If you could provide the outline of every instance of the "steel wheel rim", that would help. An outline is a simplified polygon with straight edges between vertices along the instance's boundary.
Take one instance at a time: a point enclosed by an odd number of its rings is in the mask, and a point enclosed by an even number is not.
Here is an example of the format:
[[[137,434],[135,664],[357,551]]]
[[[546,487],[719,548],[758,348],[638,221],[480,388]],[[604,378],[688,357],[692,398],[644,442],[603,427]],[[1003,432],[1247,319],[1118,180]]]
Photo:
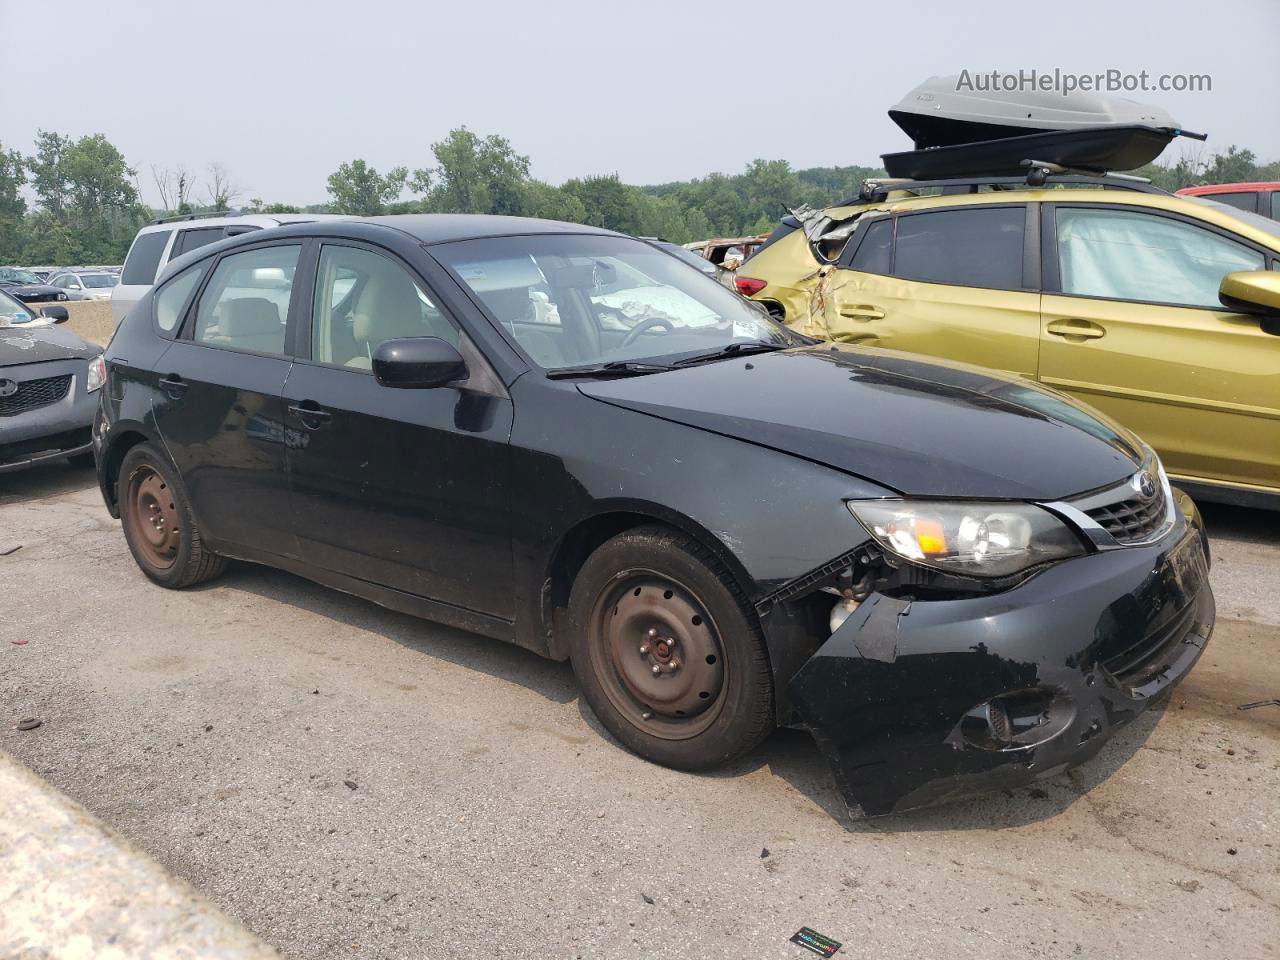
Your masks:
[[[154,469],[144,465],[134,470],[129,480],[128,499],[131,506],[129,520],[134,533],[134,541],[149,563],[160,570],[170,567],[175,563],[181,540],[181,533],[173,490],[166,479]]]
[[[648,570],[633,570],[620,573],[598,599],[592,615],[590,644],[596,674],[612,704],[633,726],[660,739],[681,740],[700,735],[716,721],[724,704],[728,668],[716,623],[691,589],[667,575]]]

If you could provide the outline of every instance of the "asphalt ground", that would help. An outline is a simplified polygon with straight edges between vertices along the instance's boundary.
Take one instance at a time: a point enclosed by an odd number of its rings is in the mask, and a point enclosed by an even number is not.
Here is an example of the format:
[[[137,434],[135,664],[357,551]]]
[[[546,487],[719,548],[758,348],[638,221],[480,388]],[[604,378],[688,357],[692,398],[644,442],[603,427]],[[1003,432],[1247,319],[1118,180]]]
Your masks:
[[[215,583],[184,592],[161,591],[140,575],[88,472],[56,463],[0,479],[0,555],[0,613],[0,747],[18,757],[289,957],[805,957],[788,939],[803,924],[843,943],[849,957],[1277,957],[1280,940],[1280,706],[1241,711],[1237,705],[1280,696],[1280,514],[1207,506],[1220,621],[1201,663],[1168,701],[1113,738],[1095,761],[1034,788],[872,821],[849,822],[824,763],[806,734],[782,730],[747,758],[713,775],[688,775],[646,764],[611,741],[579,698],[571,671],[514,647],[403,616],[280,572],[240,563]],[[15,721],[31,715],[44,723],[19,733]]]

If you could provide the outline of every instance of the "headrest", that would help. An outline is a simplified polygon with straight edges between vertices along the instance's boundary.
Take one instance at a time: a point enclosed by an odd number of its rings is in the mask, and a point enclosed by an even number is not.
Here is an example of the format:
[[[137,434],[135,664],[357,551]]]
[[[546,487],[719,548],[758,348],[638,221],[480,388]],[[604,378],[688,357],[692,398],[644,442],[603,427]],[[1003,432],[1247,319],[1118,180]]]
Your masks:
[[[226,336],[248,336],[280,333],[281,327],[279,309],[275,303],[263,297],[247,297],[227,301],[222,304],[222,313],[221,332]]]

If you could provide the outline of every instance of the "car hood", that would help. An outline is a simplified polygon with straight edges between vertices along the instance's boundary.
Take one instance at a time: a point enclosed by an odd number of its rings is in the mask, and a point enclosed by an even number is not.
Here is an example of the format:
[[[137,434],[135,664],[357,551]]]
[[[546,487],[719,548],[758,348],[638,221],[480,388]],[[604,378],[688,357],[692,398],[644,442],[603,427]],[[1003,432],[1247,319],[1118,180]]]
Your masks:
[[[1142,461],[1142,444],[1126,430],[1059,394],[1015,378],[1008,378],[974,367],[939,362],[896,352],[827,344],[699,364],[671,372],[579,384],[580,392],[594,399],[771,448],[818,462],[911,496],[1057,500],[1130,478]]]
[[[44,284],[3,284],[0,288],[11,295],[16,296],[41,296],[62,293],[61,289]]]
[[[56,360],[79,358],[87,359],[102,353],[101,348],[86,341],[70,331],[58,327],[41,325],[28,328],[24,325],[0,326],[0,367]]]

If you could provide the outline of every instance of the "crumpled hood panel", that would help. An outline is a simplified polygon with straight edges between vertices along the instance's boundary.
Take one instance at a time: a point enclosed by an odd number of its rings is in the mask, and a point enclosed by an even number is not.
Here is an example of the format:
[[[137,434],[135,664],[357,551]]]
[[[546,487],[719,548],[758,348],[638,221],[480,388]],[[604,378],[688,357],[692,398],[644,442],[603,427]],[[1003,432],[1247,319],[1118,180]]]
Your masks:
[[[69,330],[43,324],[28,326],[22,325],[0,326],[0,367],[15,365],[76,358],[88,359],[102,352],[101,348],[91,344]]]
[[[1133,474],[1142,458],[1138,441],[1128,432],[1060,395],[1026,382],[967,366],[950,364],[901,353],[829,344],[713,362],[661,374],[579,384],[580,391],[595,399],[804,457],[913,496],[1057,500],[1117,482]]]

